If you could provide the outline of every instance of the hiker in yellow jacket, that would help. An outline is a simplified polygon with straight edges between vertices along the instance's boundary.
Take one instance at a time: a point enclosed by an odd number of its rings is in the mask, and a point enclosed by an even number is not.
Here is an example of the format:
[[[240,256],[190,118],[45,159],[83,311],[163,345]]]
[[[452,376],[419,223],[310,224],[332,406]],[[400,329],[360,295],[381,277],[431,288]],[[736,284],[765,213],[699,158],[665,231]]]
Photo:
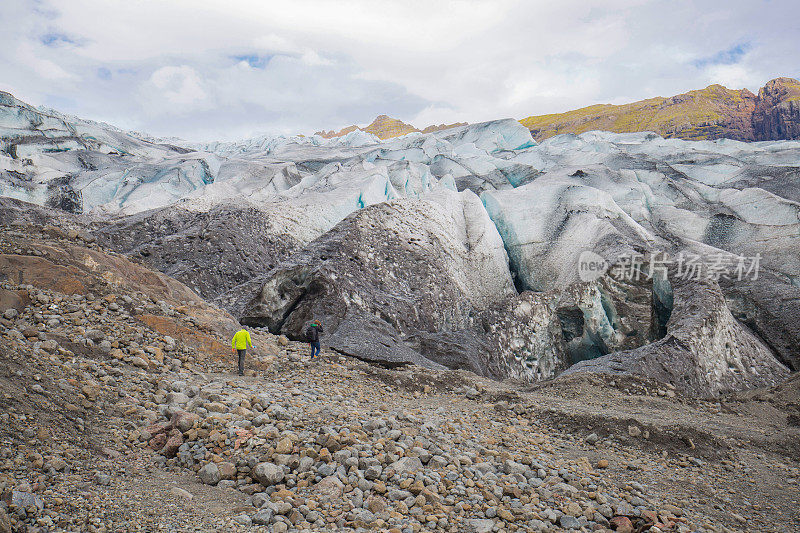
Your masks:
[[[244,372],[244,362],[247,346],[253,347],[250,335],[248,331],[243,328],[242,327],[234,336],[232,340],[232,347],[234,352],[238,354],[238,372],[241,377]]]

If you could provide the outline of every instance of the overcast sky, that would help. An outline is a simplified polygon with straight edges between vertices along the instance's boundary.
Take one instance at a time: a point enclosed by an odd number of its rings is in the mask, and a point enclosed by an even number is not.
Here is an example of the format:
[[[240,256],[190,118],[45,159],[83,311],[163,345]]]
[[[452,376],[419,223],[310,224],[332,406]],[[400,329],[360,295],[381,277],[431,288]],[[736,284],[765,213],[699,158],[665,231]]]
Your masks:
[[[797,0],[727,1],[569,0],[458,2],[417,1],[267,0],[124,0],[3,0],[0,10],[0,88],[29,103],[162,136],[177,136],[192,140],[237,139],[261,133],[311,133],[355,123],[365,125],[379,114],[388,114],[421,127],[433,123],[483,120],[558,112],[597,103],[622,103],[654,96],[669,96],[714,83],[756,91],[765,81],[780,76],[800,77],[800,4]]]

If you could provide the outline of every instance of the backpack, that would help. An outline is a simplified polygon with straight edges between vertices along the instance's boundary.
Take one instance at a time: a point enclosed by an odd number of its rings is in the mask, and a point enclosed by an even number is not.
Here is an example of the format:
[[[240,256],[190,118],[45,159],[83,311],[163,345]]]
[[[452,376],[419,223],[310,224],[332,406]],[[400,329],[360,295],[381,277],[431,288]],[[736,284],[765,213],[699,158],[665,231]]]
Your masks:
[[[316,329],[314,325],[309,325],[307,329],[306,330],[305,335],[308,342],[313,342],[317,340],[317,334],[318,336]]]

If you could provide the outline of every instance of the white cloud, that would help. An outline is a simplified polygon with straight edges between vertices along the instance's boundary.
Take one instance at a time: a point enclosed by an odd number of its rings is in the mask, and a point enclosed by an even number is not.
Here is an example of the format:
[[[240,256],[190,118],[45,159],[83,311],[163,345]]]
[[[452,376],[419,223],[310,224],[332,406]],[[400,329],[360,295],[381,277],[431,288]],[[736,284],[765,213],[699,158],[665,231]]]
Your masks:
[[[75,81],[79,77],[69,72],[64,68],[52,60],[42,57],[32,44],[28,42],[21,42],[16,49],[16,59],[22,64],[44,80],[51,81]]]
[[[421,129],[429,125],[450,124],[459,122],[463,122],[460,112],[452,108],[443,106],[430,105],[412,117],[411,118],[411,124]]]
[[[273,33],[261,36],[254,40],[254,44],[257,49],[264,52],[289,55],[299,57],[304,64],[312,66],[327,65],[334,64],[328,59],[324,58],[314,49],[307,47],[301,46],[282,36]]]
[[[739,64],[732,64],[730,65],[715,65],[707,68],[706,71],[709,83],[710,84],[714,83],[733,88],[754,87],[764,82],[759,75],[755,75],[746,66]]]
[[[748,1],[674,0],[668,7],[655,0],[542,0],[454,1],[450,2],[369,0],[316,1],[186,0],[128,2],[120,0],[73,0],[69,2],[10,0],[0,20],[0,81],[34,104],[65,105],[64,111],[166,135],[231,137],[261,131],[304,132],[367,123],[383,112],[424,127],[429,122],[475,121],[562,111],[597,103],[620,103],[658,95],[667,96],[715,83],[755,90],[772,76],[800,74],[796,51],[800,46],[800,34],[796,30],[800,7],[794,0],[773,0],[768,7]],[[737,45],[746,45],[747,53],[727,64],[715,64],[713,58]],[[75,39],[69,46],[48,46],[46,35],[65,35]]]
[[[255,47],[260,50],[278,53],[295,54],[301,53],[302,49],[287,39],[272,32],[271,34],[259,36],[253,42]]]
[[[203,87],[203,83],[200,76],[195,69],[187,65],[167,66],[154,71],[147,82],[143,86],[143,91],[156,100],[160,100],[164,104],[158,106],[158,112],[169,109],[176,109],[181,112],[185,112],[205,108],[209,103],[209,96]]]
[[[309,49],[303,52],[301,56],[301,60],[304,64],[312,66],[333,65],[333,62],[320,56],[317,52]]]

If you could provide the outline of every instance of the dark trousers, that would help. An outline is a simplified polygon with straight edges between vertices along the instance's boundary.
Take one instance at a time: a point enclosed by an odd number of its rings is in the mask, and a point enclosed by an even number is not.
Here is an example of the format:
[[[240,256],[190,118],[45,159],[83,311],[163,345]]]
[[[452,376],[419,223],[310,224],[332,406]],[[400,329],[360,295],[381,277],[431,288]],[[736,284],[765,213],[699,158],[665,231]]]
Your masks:
[[[309,343],[311,348],[310,354],[312,360],[315,356],[319,355],[321,347],[320,346],[320,342],[318,341],[314,341]]]
[[[246,349],[237,349],[238,357],[238,371],[239,375],[243,375],[244,371],[244,362],[246,353]]]

